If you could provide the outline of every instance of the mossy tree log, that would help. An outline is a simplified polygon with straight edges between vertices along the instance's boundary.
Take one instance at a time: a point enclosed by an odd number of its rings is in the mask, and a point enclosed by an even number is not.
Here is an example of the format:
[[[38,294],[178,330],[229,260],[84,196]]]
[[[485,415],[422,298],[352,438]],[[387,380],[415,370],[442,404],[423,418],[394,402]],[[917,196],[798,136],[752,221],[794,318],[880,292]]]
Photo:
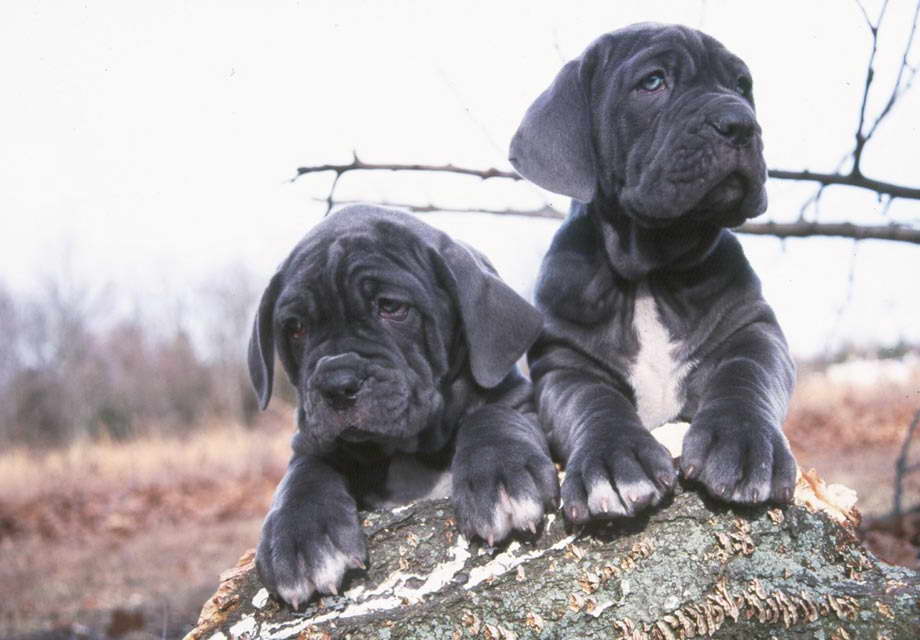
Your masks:
[[[799,477],[795,505],[783,508],[734,509],[703,499],[693,487],[680,487],[671,501],[642,519],[571,531],[558,515],[549,517],[544,531],[534,539],[516,539],[492,549],[458,536],[447,501],[419,503],[390,512],[363,514],[369,545],[369,567],[348,577],[344,594],[315,600],[299,614],[270,598],[255,574],[251,551],[244,556],[237,567],[224,575],[220,590],[206,605],[191,639],[254,638],[358,639],[563,638],[762,638],[891,639],[920,637],[920,573],[883,564],[859,544],[854,532],[855,510],[812,474]]]

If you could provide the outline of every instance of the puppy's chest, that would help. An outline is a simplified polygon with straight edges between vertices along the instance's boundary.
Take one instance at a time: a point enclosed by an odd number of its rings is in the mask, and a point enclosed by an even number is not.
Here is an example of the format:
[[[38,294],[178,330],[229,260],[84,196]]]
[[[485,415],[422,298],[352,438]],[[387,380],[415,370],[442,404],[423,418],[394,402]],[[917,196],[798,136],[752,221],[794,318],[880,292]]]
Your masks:
[[[681,344],[673,339],[669,330],[661,321],[656,302],[644,284],[640,285],[635,295],[632,328],[638,340],[638,350],[629,366],[628,379],[634,391],[638,414],[646,429],[653,429],[678,416],[685,402],[684,381],[694,362],[680,358]]]

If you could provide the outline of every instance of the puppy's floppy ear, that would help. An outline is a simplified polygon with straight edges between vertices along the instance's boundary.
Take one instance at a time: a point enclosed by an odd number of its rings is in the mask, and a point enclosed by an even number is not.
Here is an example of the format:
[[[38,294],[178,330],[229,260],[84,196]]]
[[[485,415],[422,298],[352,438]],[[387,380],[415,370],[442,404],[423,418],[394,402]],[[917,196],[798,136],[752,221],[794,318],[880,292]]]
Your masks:
[[[527,179],[552,192],[567,195],[582,202],[592,201],[596,190],[598,179],[591,136],[591,115],[587,96],[581,76],[586,72],[582,57],[566,63],[549,88],[542,93],[529,108],[511,142],[509,160],[516,170]]]
[[[468,348],[471,370],[476,383],[485,388],[493,388],[503,380],[538,337],[543,325],[542,315],[502,280],[486,260],[459,243],[452,242],[438,252],[449,273],[448,283],[457,303]]]
[[[254,321],[248,348],[248,364],[250,377],[258,397],[261,410],[266,409],[272,394],[274,366],[274,342],[273,319],[274,307],[281,288],[281,276],[280,272],[274,275],[262,296]]]

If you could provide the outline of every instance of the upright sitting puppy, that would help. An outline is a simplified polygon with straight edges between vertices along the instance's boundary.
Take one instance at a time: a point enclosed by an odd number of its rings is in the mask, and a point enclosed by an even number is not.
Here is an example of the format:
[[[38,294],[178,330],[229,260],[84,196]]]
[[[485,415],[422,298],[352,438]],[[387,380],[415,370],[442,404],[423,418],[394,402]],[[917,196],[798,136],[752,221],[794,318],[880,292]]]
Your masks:
[[[257,569],[265,585],[296,608],[316,591],[335,593],[347,569],[364,566],[365,544],[357,516],[356,499],[366,505],[388,505],[438,493],[449,469],[453,501],[461,530],[494,543],[514,529],[535,530],[543,515],[543,506],[559,498],[555,470],[533,409],[530,386],[514,365],[541,332],[541,315],[501,281],[483,257],[407,214],[376,207],[354,205],[323,219],[294,249],[271,280],[261,299],[249,347],[249,370],[263,409],[270,401],[275,350],[297,393],[297,431],[292,442],[294,453],[266,519],[257,553]]]
[[[578,523],[596,517],[628,516],[663,499],[677,479],[670,455],[647,431],[674,418],[692,422],[684,441],[680,467],[683,476],[700,481],[713,496],[736,503],[791,500],[796,467],[781,429],[795,374],[784,337],[736,238],[727,229],[766,210],[765,171],[759,127],[755,119],[750,74],[744,63],[711,37],[686,27],[640,24],[601,36],[578,58],[565,65],[552,84],[529,108],[511,144],[510,161],[522,175],[544,188],[574,197],[570,215],[557,233],[540,271],[536,298],[547,319],[546,332],[529,354],[539,411],[555,454],[567,464],[562,493],[567,518]]]

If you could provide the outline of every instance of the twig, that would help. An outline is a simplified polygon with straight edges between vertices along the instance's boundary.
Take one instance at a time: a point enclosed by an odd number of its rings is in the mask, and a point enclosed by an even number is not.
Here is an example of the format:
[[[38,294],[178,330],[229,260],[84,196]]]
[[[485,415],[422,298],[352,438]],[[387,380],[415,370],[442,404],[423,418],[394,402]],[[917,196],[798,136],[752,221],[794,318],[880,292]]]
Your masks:
[[[506,171],[495,168],[484,169],[475,169],[456,166],[452,164],[438,165],[387,163],[367,163],[360,160],[355,153],[352,163],[346,164],[329,164],[299,167],[296,174],[291,180],[291,183],[304,174],[333,171],[339,175],[352,171],[414,171],[451,173],[474,176],[482,179],[503,178],[520,181],[524,178],[512,171]]]
[[[327,204],[326,210],[324,215],[328,215],[331,211],[335,203],[334,196],[335,190],[339,180],[343,174],[342,172],[337,172],[330,187],[328,195],[324,200]]]
[[[451,92],[456,100],[458,105],[463,111],[474,125],[479,129],[487,142],[492,148],[500,156],[506,151],[496,141],[486,126],[473,113],[467,105],[469,101],[465,100],[455,85],[444,70],[440,65],[435,65],[436,71],[442,80]]]
[[[756,235],[766,235],[784,238],[800,238],[816,236],[825,236],[865,240],[873,239],[905,242],[915,244],[920,244],[920,229],[893,224],[883,225],[858,225],[851,223],[822,223],[810,222],[778,223],[774,222],[756,223],[748,222],[735,230],[741,233]]]
[[[355,157],[350,164],[329,164],[299,167],[293,181],[305,174],[333,171],[340,176],[350,171],[409,171],[450,173],[473,176],[483,179],[500,178],[522,181],[522,177],[515,172],[502,170],[496,168],[478,169],[447,164],[441,165],[386,163],[367,163]],[[823,185],[844,185],[862,188],[895,198],[912,199],[920,199],[920,188],[909,187],[876,180],[860,175],[849,175],[837,173],[817,173],[809,171],[795,171],[772,169],[767,172],[772,179],[807,181],[817,182]]]
[[[903,480],[905,475],[918,468],[916,464],[908,468],[907,461],[910,445],[915,431],[920,423],[920,410],[918,410],[909,426],[900,450],[895,466],[896,471],[895,478],[895,482],[894,503],[893,508],[894,514],[897,518],[902,515]]]
[[[892,110],[900,96],[910,89],[917,71],[916,67],[911,67],[908,60],[916,30],[920,11],[920,0],[916,4],[909,34],[902,55],[897,75],[888,100],[867,131],[865,131],[865,118],[870,88],[875,76],[874,65],[878,47],[878,33],[887,9],[888,0],[883,2],[877,21],[873,23],[861,1],[855,0],[870,31],[872,42],[860,106],[854,146],[853,150],[845,155],[835,168],[833,174],[820,174],[823,179],[819,179],[820,186],[801,206],[798,220],[802,222],[809,207],[814,206],[817,220],[819,211],[818,207],[824,188],[832,184],[843,184],[870,189],[889,196],[883,215],[891,204],[892,198],[901,197],[916,199],[918,190],[903,187],[864,178],[861,167],[861,158],[866,145],[873,136],[880,125]],[[813,174],[802,172],[771,171],[771,176],[782,179],[792,179],[809,180]],[[844,162],[850,158],[854,159],[848,175],[839,173]],[[905,71],[909,72],[907,79],[902,83]]]
[[[376,200],[372,203],[382,206],[393,207],[417,213],[444,212],[453,213],[483,213],[497,215],[503,215],[523,217],[530,217],[561,220],[565,217],[565,213],[549,205],[533,209],[517,209],[507,208],[503,209],[487,208],[464,208],[440,206],[432,204],[420,205],[382,200]],[[367,203],[367,200],[340,200],[333,204],[338,205],[345,205]],[[314,197],[313,201],[326,202],[325,198]]]
[[[851,175],[856,176],[861,175],[860,162],[864,147],[869,138],[864,132],[865,113],[869,94],[875,73],[874,64],[878,43],[878,32],[887,8],[888,0],[884,0],[877,20],[874,24],[869,17],[862,3],[857,0],[857,4],[862,12],[872,37],[872,46],[869,57],[866,74],[855,137],[855,146],[852,154],[853,160]]]
[[[867,140],[871,138],[875,131],[891,110],[900,96],[909,89],[917,72],[916,68],[911,67],[908,62],[908,58],[916,31],[920,12],[920,1],[918,1],[915,8],[911,24],[911,28],[902,54],[900,66],[893,86],[887,102],[869,129],[865,136]],[[902,80],[905,70],[909,70],[909,75],[902,89]]]
[[[868,178],[861,174],[817,173],[807,171],[794,171],[771,169],[767,174],[772,178],[784,180],[809,181],[817,182],[825,186],[832,185],[838,185],[851,186],[866,189],[881,194],[896,198],[909,199],[920,199],[920,188],[909,187]]]
[[[740,233],[775,236],[781,238],[823,236],[850,238],[856,240],[874,239],[898,241],[920,244],[920,229],[899,224],[877,225],[858,225],[850,223],[826,223],[800,221],[791,223],[748,223],[737,229]],[[349,171],[408,171],[457,174],[477,177],[481,179],[501,178],[519,181],[524,179],[516,173],[495,168],[479,169],[457,166],[452,164],[436,165],[411,163],[365,163],[355,154],[351,163],[308,166],[298,168],[296,178],[304,174],[333,171],[336,175],[328,196],[322,200],[327,203],[327,214],[335,204],[347,204],[351,201],[334,201],[334,191],[340,177]],[[769,170],[769,176],[776,179],[819,182],[823,187],[830,185],[845,185],[866,189],[888,198],[885,207],[886,212],[894,198],[920,199],[920,188],[908,187],[875,180],[861,175],[780,170]],[[446,211],[461,212],[476,212],[546,218],[563,218],[565,214],[548,204],[533,210],[441,207],[433,204],[415,205],[404,203],[378,202],[385,205],[399,207],[418,212]]]
[[[749,222],[734,230],[739,233],[751,235],[771,236],[783,239],[819,236],[847,238],[855,240],[886,240],[920,244],[920,229],[891,224],[887,225],[863,226],[850,223],[826,223],[804,222],[785,223],[771,222],[755,223]],[[566,214],[562,211],[549,205],[534,209],[454,207],[431,204],[419,205],[409,203],[375,200],[374,204],[399,208],[418,213],[439,212],[466,213],[485,213],[489,214],[550,219],[563,219]],[[369,202],[365,200],[338,200],[333,205],[345,205]],[[315,197],[314,201],[327,202],[326,198]]]
[[[801,206],[798,218],[798,222],[804,222],[806,213],[809,206],[813,206],[814,210],[814,221],[817,221],[820,215],[820,201],[824,191],[829,185],[824,184],[820,184],[813,194]],[[831,173],[838,174],[851,155],[851,152],[847,152],[838,161]]]

